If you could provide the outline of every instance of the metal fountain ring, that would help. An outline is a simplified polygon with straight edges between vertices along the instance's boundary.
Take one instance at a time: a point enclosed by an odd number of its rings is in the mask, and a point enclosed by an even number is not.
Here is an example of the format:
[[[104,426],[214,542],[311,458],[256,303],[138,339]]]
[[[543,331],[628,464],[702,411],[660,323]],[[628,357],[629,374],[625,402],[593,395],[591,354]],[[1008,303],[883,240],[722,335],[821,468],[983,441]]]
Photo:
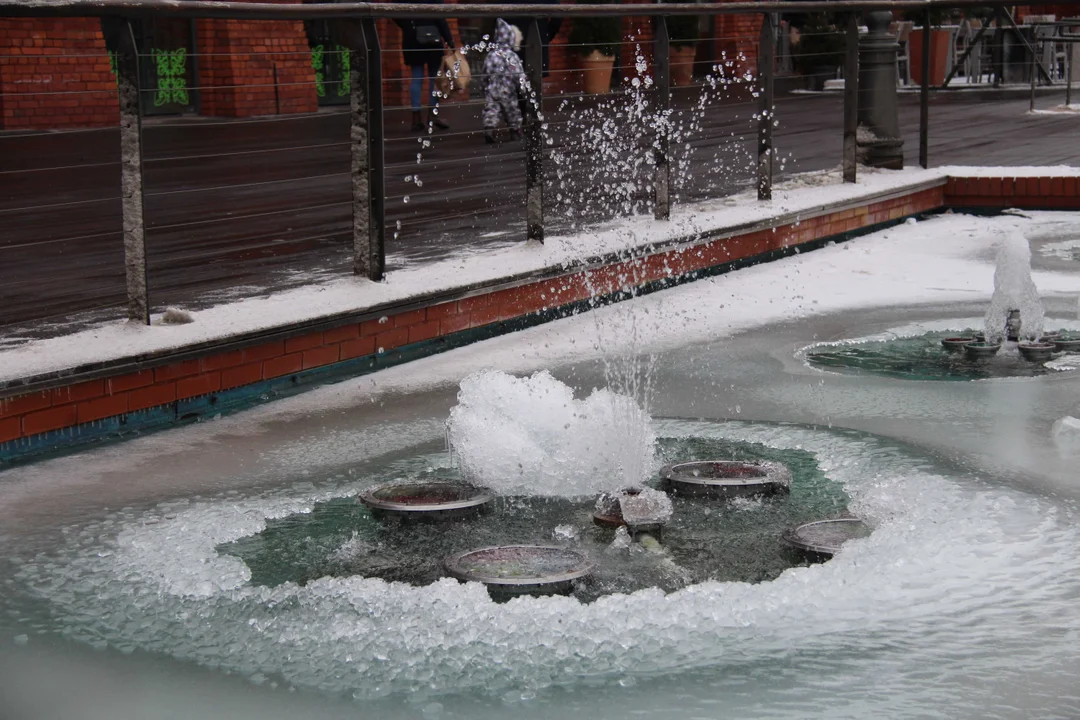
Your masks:
[[[788,545],[814,561],[823,561],[832,558],[847,541],[868,536],[872,530],[859,518],[838,518],[806,523],[784,533],[784,540]]]
[[[456,579],[467,582],[474,581],[483,583],[493,592],[511,594],[538,593],[566,593],[572,591],[574,582],[583,579],[592,573],[596,566],[582,553],[565,547],[533,545],[508,545],[482,548],[459,553],[446,558],[443,564],[447,573]]]
[[[726,461],[697,461],[671,465],[661,469],[661,478],[669,491],[677,495],[695,497],[727,498],[745,496],[765,495],[788,492],[792,478],[790,470],[782,463],[771,461]]]
[[[404,519],[426,519],[433,520],[456,519],[471,516],[483,511],[484,507],[493,500],[494,496],[490,490],[467,483],[444,480],[399,480],[375,486],[362,492],[358,499],[376,515]]]

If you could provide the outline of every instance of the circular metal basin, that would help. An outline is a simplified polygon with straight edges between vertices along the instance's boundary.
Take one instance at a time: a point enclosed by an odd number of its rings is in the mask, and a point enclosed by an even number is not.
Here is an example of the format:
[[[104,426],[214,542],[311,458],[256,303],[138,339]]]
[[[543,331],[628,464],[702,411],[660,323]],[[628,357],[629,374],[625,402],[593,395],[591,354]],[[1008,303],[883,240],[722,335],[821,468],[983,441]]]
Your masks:
[[[952,352],[962,352],[965,345],[975,342],[977,341],[974,337],[949,337],[941,340],[941,343],[944,348]]]
[[[840,518],[807,523],[787,532],[784,537],[786,543],[815,561],[822,561],[832,558],[845,542],[854,539],[866,537],[872,532],[867,525],[857,518]]]
[[[1018,346],[1019,352],[1024,359],[1033,362],[1042,362],[1050,359],[1056,347],[1053,342],[1039,342],[1035,343],[1020,343]]]
[[[1080,351],[1080,338],[1077,338],[1061,336],[1052,341],[1057,351],[1068,352],[1076,352]]]
[[[540,594],[567,593],[573,589],[573,583],[592,574],[595,565],[582,553],[564,547],[524,545],[510,545],[476,549],[448,557],[444,562],[444,568],[449,575],[459,580],[482,582],[493,592],[509,594],[535,593]]]
[[[359,500],[377,516],[421,520],[445,520],[469,517],[481,512],[494,496],[489,490],[466,483],[440,480],[415,480],[411,481],[397,481],[372,487],[360,494]]]
[[[1049,342],[1053,343],[1063,336],[1060,331],[1049,331],[1045,332],[1039,337],[1038,342]]]
[[[993,357],[1001,348],[1001,343],[977,342],[972,342],[963,346],[965,354],[971,358],[979,359]]]
[[[698,461],[667,466],[661,472],[661,477],[667,489],[677,495],[692,497],[706,497],[721,498],[772,494],[787,492],[790,486],[791,474],[787,467],[780,463],[767,461],[744,462],[740,461]]]

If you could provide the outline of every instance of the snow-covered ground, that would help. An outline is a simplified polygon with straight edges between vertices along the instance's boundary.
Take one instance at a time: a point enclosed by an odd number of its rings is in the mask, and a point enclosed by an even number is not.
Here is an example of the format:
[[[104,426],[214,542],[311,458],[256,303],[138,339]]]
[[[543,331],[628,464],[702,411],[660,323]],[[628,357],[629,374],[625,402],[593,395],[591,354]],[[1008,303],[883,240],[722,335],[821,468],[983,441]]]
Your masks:
[[[489,283],[512,275],[570,266],[585,258],[773,218],[812,212],[825,206],[937,180],[956,173],[965,176],[1013,177],[1080,174],[1080,168],[1061,167],[1005,168],[965,168],[944,167],[927,170],[882,171],[862,170],[857,185],[842,184],[837,173],[803,175],[775,188],[772,202],[760,202],[746,194],[677,209],[670,221],[660,222],[644,216],[626,219],[581,235],[551,238],[543,245],[529,244],[407,268],[389,274],[384,282],[374,283],[349,277],[265,296],[221,304],[197,313],[193,322],[181,325],[155,324],[148,326],[115,321],[65,336],[38,340],[0,351],[0,381],[153,352],[160,352],[279,326],[303,322],[338,313],[357,312],[387,303],[402,303],[421,295],[452,290],[479,283]]]

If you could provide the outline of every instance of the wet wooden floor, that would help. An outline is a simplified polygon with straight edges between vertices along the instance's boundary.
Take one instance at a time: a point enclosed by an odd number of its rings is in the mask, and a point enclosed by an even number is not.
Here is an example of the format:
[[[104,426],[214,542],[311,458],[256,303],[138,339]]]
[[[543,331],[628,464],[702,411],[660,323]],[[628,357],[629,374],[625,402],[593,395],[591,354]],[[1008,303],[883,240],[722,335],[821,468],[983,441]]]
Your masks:
[[[150,119],[144,128],[145,196],[150,294],[155,310],[174,304],[197,308],[226,298],[298,285],[317,278],[349,272],[351,216],[347,114],[329,109],[311,116],[225,121],[206,118]],[[53,332],[76,317],[123,315],[124,291],[117,129],[70,132],[0,134],[0,326],[8,336]],[[479,108],[473,105],[443,110],[453,130],[418,137],[406,131],[407,111],[387,112],[388,269],[520,241],[524,238],[524,158],[519,140],[486,146],[479,132]],[[553,101],[546,108],[552,142],[546,163],[549,232],[566,231],[616,212],[648,210],[647,134],[626,110],[607,130],[613,137],[608,154],[597,153],[581,139],[585,128],[596,129],[591,111]],[[1080,117],[1027,115],[1027,100],[955,93],[935,97],[931,115],[931,164],[1048,165],[1080,163]],[[750,186],[755,123],[753,103],[713,102],[693,122],[688,111],[680,119],[678,191],[682,201],[728,194]],[[837,167],[841,159],[842,98],[838,95],[791,94],[778,98],[776,144],[784,174]],[[908,165],[917,164],[918,95],[901,97],[901,119]],[[700,99],[697,92],[683,91],[676,105],[687,109]],[[1040,95],[1043,108],[1062,102],[1060,98]]]

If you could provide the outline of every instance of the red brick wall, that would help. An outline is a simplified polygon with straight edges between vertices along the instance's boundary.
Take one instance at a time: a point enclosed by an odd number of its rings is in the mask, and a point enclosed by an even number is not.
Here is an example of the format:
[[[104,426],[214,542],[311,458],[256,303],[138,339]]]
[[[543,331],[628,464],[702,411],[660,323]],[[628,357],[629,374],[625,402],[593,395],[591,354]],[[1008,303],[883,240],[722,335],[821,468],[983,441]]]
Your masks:
[[[756,68],[762,20],[762,16],[758,14],[740,14],[736,15],[717,15],[715,22],[716,46],[716,55],[719,59],[722,53],[726,53],[726,59],[736,62],[735,71],[740,73],[749,70],[756,74]],[[740,56],[746,59],[740,62]]]
[[[1025,209],[1051,208],[1056,209],[1080,209],[1080,178],[1074,177],[1015,177],[949,178],[945,188],[945,200],[947,205],[957,207],[971,207],[994,208],[1014,207]]]
[[[310,49],[302,22],[227,20],[198,20],[197,25],[197,51],[199,55],[199,79],[201,110],[203,115],[237,117],[313,112],[317,109],[314,71],[311,66]],[[299,3],[301,0],[276,0],[281,3]]]
[[[0,129],[25,129],[111,126],[119,123],[115,79],[111,71],[99,20],[95,19],[0,19]]]

